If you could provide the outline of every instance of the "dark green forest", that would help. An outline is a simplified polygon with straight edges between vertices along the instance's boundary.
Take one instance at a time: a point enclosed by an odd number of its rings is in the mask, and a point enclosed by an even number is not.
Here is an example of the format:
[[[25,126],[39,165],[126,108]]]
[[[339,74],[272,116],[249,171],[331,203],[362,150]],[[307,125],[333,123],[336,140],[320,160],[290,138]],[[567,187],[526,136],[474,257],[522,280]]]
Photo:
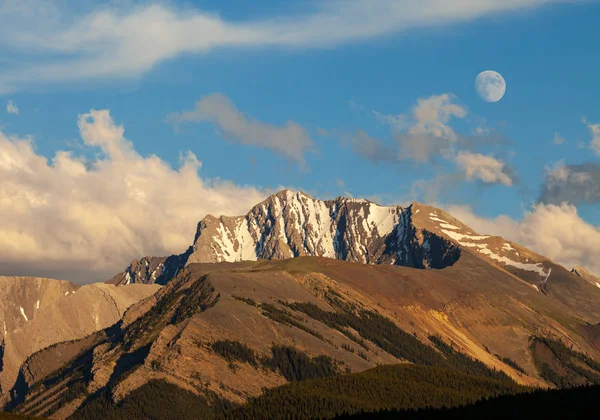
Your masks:
[[[74,415],[72,419],[107,420],[142,418],[149,419],[257,419],[292,418],[298,419],[331,418],[343,414],[377,411],[385,409],[400,409],[434,407],[450,407],[474,402],[485,397],[523,392],[527,389],[518,385],[465,374],[450,369],[405,364],[382,366],[360,373],[335,375],[318,379],[300,380],[269,390],[259,397],[251,399],[244,406],[235,406],[213,395],[199,396],[164,381],[152,381],[133,392],[118,404],[114,404],[106,394],[87,404]],[[287,352],[288,348],[280,348],[273,353]],[[279,357],[293,358],[283,354]],[[322,372],[323,377],[330,372]]]
[[[346,414],[335,417],[341,419],[432,419],[522,419],[585,419],[597,418],[598,404],[600,397],[600,386],[591,386],[587,385],[566,389],[533,391],[516,395],[508,395],[482,400],[466,406],[446,409],[404,410],[392,410],[388,409],[377,412],[366,411],[358,414],[350,415]]]
[[[286,418],[304,419],[319,418],[332,418],[344,414],[377,411],[383,409],[417,409],[429,407],[451,407],[471,403],[486,397],[523,392],[527,389],[516,384],[483,377],[477,377],[446,368],[405,364],[380,366],[364,372],[344,375],[315,380],[295,382],[276,388],[267,390],[259,397],[251,399],[244,406],[222,414],[225,419],[263,419]]]
[[[312,358],[305,353],[294,348],[279,345],[275,345],[271,347],[272,356],[268,357],[257,355],[253,350],[242,343],[235,341],[227,340],[223,340],[212,343],[212,349],[223,358],[231,363],[235,362],[248,363],[257,368],[260,367],[270,369],[279,373],[289,381],[298,381],[328,377],[340,373],[341,362],[327,356],[318,356]]]
[[[532,337],[530,344],[530,349],[533,355],[535,363],[541,377],[557,386],[559,388],[566,388],[578,385],[589,384],[600,384],[600,364],[586,355],[574,350],[561,341],[550,337]],[[535,349],[539,345],[544,346],[550,350],[553,360],[551,361],[541,359]],[[562,375],[558,370],[563,371]]]
[[[37,419],[39,418],[16,414],[4,412],[0,412],[0,420],[32,420]]]

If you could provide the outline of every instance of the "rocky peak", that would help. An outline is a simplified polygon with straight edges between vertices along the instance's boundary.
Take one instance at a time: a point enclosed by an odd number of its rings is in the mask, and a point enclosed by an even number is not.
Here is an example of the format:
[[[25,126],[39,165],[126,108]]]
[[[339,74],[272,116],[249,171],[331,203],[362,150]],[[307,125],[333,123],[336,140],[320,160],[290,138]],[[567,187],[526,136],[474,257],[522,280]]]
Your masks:
[[[441,209],[414,202],[407,206],[381,206],[368,200],[343,197],[327,200],[316,199],[305,193],[282,190],[254,206],[246,215],[236,217],[207,215],[198,224],[193,245],[185,253],[167,258],[146,258],[131,264],[129,268],[111,281],[116,284],[141,283],[166,283],[183,267],[191,263],[204,263],[286,259],[302,256],[317,256],[368,264],[391,264],[420,268],[443,268],[454,264],[460,256],[461,250],[471,253],[524,279],[538,290],[544,291],[554,263],[543,257],[500,237],[480,234]]]
[[[182,254],[165,257],[143,257],[142,259],[132,261],[125,271],[116,275],[106,282],[119,286],[141,283],[150,284],[158,284],[163,285],[171,279],[175,277],[180,270],[185,266],[189,256],[192,252],[192,246],[187,251]]]
[[[399,264],[417,267],[443,266],[451,264],[459,257],[456,252],[447,253],[445,248],[454,248],[450,242],[436,237],[436,246],[444,247],[443,253],[422,248],[424,239],[434,236],[418,232],[411,224],[412,206],[405,208],[398,206],[380,206],[367,200],[342,197],[324,201],[313,198],[305,193],[282,190],[253,207],[244,217],[220,217],[208,216],[199,223],[192,254],[187,263],[293,258],[300,256],[319,256],[369,264]]]
[[[416,203],[405,208],[398,206],[381,206],[368,200],[345,197],[340,197],[330,200],[318,200],[305,193],[282,190],[254,206],[246,215],[236,217],[207,215],[198,224],[193,245],[186,253],[171,257],[170,273],[175,273],[189,263],[202,263],[248,261],[264,259],[284,259],[302,256],[318,256],[368,264],[394,264],[422,268],[441,268],[454,263],[459,258],[459,248],[451,241],[430,231],[425,231],[412,223],[413,211]],[[122,284],[144,282],[155,282],[162,273],[160,265],[167,266],[167,259],[143,259],[130,265],[127,270],[111,279],[111,283]],[[161,278],[161,284],[169,280],[170,275],[163,274]]]
[[[579,277],[600,288],[600,277],[597,276],[585,268],[580,266],[576,266],[570,271],[574,274]]]

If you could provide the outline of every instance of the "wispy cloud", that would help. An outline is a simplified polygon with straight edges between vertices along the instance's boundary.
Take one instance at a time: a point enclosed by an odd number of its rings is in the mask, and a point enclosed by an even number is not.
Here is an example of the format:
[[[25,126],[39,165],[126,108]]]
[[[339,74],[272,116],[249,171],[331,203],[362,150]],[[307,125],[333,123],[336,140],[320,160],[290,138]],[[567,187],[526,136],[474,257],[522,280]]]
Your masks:
[[[559,204],[563,202],[567,202],[576,205],[584,203],[591,204],[596,204],[600,203],[600,164],[596,163],[588,163],[576,165],[567,165],[561,161],[546,169],[546,174],[539,199],[540,202],[546,203]]]
[[[35,59],[23,60],[11,67],[3,69],[0,78],[0,91],[8,91],[35,84],[106,78],[138,77],[158,64],[184,54],[204,54],[214,49],[237,47],[249,48],[264,47],[283,47],[292,49],[333,47],[341,44],[393,34],[416,28],[457,24],[496,14],[530,9],[570,0],[487,0],[465,1],[429,0],[418,1],[378,0],[327,0],[314,3],[313,12],[260,19],[232,21],[194,7],[176,7],[170,3],[137,1],[117,2],[89,7],[80,4],[75,14],[67,8],[66,2],[47,0],[28,0],[21,2],[0,2],[0,46],[13,54],[24,54]]]
[[[583,118],[582,121],[588,128],[592,136],[589,148],[600,157],[600,123],[593,124],[589,122],[586,118]]]
[[[561,145],[566,143],[566,140],[557,132],[555,132],[552,140],[553,144],[557,145]]]
[[[9,114],[18,115],[20,114],[20,111],[16,104],[11,100],[8,100],[6,107],[6,110]]]
[[[167,121],[174,124],[179,124],[193,122],[209,122],[217,126],[227,139],[248,145],[269,149],[301,164],[305,165],[304,154],[308,151],[316,150],[314,144],[306,129],[293,121],[288,121],[282,126],[276,126],[259,121],[239,111],[228,97],[218,93],[206,96],[197,102],[194,110],[177,113],[173,113],[167,116]]]

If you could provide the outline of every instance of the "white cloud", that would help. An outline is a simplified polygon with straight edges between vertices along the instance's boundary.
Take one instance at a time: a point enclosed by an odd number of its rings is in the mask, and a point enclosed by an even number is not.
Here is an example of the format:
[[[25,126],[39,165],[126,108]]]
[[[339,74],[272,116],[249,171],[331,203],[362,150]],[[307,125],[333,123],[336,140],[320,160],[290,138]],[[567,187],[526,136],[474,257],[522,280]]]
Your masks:
[[[169,3],[125,1],[87,7],[90,2],[80,5],[72,12],[66,2],[45,0],[24,0],[23,2],[7,1],[0,3],[0,46],[13,53],[35,54],[35,60],[25,60],[13,67],[4,70],[0,78],[0,91],[9,91],[33,84],[104,78],[138,77],[159,63],[184,54],[206,53],[214,49],[230,47],[253,48],[260,47],[323,48],[364,39],[368,39],[417,28],[455,24],[501,13],[520,11],[570,0],[459,0],[455,1],[439,0],[408,1],[388,0],[327,0],[315,3],[311,12],[301,15],[285,15],[262,19],[229,21],[215,14],[191,7],[175,7]]]
[[[409,114],[384,114],[375,110],[371,111],[378,121],[391,126],[396,142],[392,144],[386,143],[359,130],[343,139],[346,144],[350,144],[355,152],[373,162],[396,162],[408,159],[423,163],[430,163],[439,157],[454,163],[459,167],[461,174],[438,174],[438,180],[433,183],[437,186],[460,183],[465,180],[479,180],[487,184],[501,183],[511,187],[514,183],[514,174],[506,163],[496,158],[461,149],[475,148],[480,144],[502,140],[494,130],[480,125],[472,131],[474,135],[466,136],[458,134],[450,125],[452,119],[466,119],[468,112],[467,108],[459,104],[455,95],[448,93],[418,99]],[[438,188],[423,187],[422,181],[418,181],[420,191],[438,191]]]
[[[464,172],[468,180],[477,179],[485,183],[501,183],[507,186],[512,186],[513,180],[509,173],[507,173],[507,168],[505,163],[493,157],[469,152],[459,152],[456,157],[456,163]]]
[[[546,168],[546,174],[539,199],[540,202],[558,204],[564,202],[568,202],[576,205],[581,203],[596,204],[600,203],[600,164],[596,163],[588,163],[573,165],[566,165],[562,160],[551,166]]]
[[[379,122],[390,125],[394,133],[398,148],[396,155],[390,155],[389,146],[377,148],[383,153],[362,153],[372,160],[373,156],[378,158],[373,160],[402,160],[409,159],[421,162],[427,162],[440,155],[448,160],[453,154],[453,147],[459,137],[449,124],[453,118],[464,119],[468,112],[464,107],[456,103],[456,97],[448,92],[440,95],[435,95],[425,98],[419,98],[409,114],[401,114],[395,115],[381,113],[375,110],[371,110]],[[365,151],[371,152],[375,148],[371,147]],[[356,143],[362,143],[360,139],[356,139]],[[374,144],[371,138],[370,144]]]
[[[566,141],[565,140],[558,132],[555,132],[554,134],[553,141],[552,139],[554,145],[560,145],[565,144]]]
[[[6,107],[6,111],[10,114],[19,115],[20,113],[19,109],[15,103],[11,100],[8,100]]]
[[[412,111],[411,124],[407,131],[398,134],[397,139],[400,145],[402,157],[424,162],[439,154],[447,158],[451,155],[451,149],[458,137],[455,132],[448,124],[452,118],[464,118],[467,114],[467,110],[454,102],[455,96],[446,93],[441,95],[433,95],[428,98],[420,98]]]
[[[450,206],[446,208],[448,212],[480,233],[501,236],[528,248],[570,269],[577,265],[586,267],[600,275],[600,262],[597,251],[600,247],[600,228],[588,223],[580,217],[575,206],[564,203],[559,205],[553,204],[539,204],[533,207],[531,211],[526,212],[521,220],[516,220],[503,215],[493,219],[488,219],[477,216],[468,206]]]
[[[372,110],[372,112],[375,116],[377,120],[384,124],[386,124],[390,126],[396,130],[401,130],[407,128],[407,120],[405,115],[399,114],[400,115],[385,114],[381,113],[376,110]]]
[[[264,123],[240,112],[227,96],[217,93],[207,96],[198,101],[194,110],[171,114],[166,118],[170,122],[176,124],[187,122],[194,122],[207,121],[217,125],[227,138],[238,141],[243,144],[266,148],[270,149],[288,158],[304,164],[304,153],[314,150],[314,145],[306,129],[292,121],[288,121],[284,126],[280,127]]]
[[[142,157],[135,150],[132,143],[124,137],[124,128],[113,121],[109,112],[93,110],[77,119],[85,148],[98,147],[101,155],[90,161],[69,151],[58,151],[50,161],[37,153],[31,140],[8,137],[0,132],[0,244],[0,264],[4,274],[49,273],[82,281],[103,280],[125,267],[132,259],[147,255],[167,255],[183,252],[192,241],[197,222],[208,213],[216,215],[236,215],[244,213],[272,192],[233,184],[219,179],[203,179],[197,174],[201,164],[193,153],[182,154],[180,167],[174,168],[156,156]],[[76,277],[80,273],[86,273],[84,277]]]
[[[583,121],[590,131],[592,135],[592,139],[590,143],[590,149],[600,157],[600,123],[593,124],[589,122],[584,117]]]

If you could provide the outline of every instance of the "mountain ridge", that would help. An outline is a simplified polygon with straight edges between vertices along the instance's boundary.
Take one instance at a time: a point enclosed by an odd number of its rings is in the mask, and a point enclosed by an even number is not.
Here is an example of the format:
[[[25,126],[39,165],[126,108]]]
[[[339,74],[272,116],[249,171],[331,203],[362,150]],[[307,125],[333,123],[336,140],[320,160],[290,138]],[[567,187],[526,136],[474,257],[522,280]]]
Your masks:
[[[256,205],[244,216],[221,216],[207,215],[198,223],[193,243],[184,253],[167,257],[146,257],[134,261],[121,273],[107,281],[112,284],[153,283],[165,284],[187,265],[192,263],[250,261],[265,259],[283,259],[301,256],[318,256],[369,264],[391,264],[426,269],[440,269],[451,265],[457,261],[461,252],[470,252],[530,283],[537,290],[546,294],[549,278],[568,276],[568,270],[539,254],[501,237],[478,233],[443,210],[413,201],[409,206],[382,206],[365,199],[338,197],[331,200],[318,200],[307,194],[286,189],[270,196]]]
[[[322,257],[305,256],[293,259],[189,264],[171,281],[154,295],[132,306],[118,323],[90,338],[43,350],[30,357],[21,368],[21,386],[15,388],[15,410],[25,413],[65,418],[101,393],[112,403],[117,403],[152,379],[162,379],[199,395],[214,394],[237,405],[262,394],[264,388],[276,387],[290,381],[284,372],[269,367],[277,353],[304,360],[337,360],[354,373],[383,364],[412,363],[441,366],[450,363],[457,369],[469,368],[486,375],[507,375],[520,384],[531,386],[556,386],[540,367],[543,362],[554,372],[572,372],[574,383],[586,383],[586,379],[555,357],[544,342],[532,338],[551,336],[572,344],[572,350],[599,360],[600,350],[589,340],[584,325],[600,323],[600,314],[584,310],[600,305],[600,289],[584,282],[589,288],[584,291],[590,304],[560,300],[536,290],[528,283],[470,252],[465,252],[456,263],[441,270],[425,270],[389,264],[370,265]],[[62,354],[63,368],[45,362],[59,359]],[[246,359],[231,359],[231,354],[245,355]],[[60,395],[55,400],[47,401],[51,395]],[[447,353],[441,357],[435,348]]]
[[[118,288],[104,283],[95,283],[81,286],[64,280],[30,277],[0,277],[0,402],[3,396],[13,385],[21,365],[29,356],[46,347],[60,342],[82,338],[96,331],[104,329],[120,319],[128,307],[157,290],[158,285],[145,285],[141,284]]]

